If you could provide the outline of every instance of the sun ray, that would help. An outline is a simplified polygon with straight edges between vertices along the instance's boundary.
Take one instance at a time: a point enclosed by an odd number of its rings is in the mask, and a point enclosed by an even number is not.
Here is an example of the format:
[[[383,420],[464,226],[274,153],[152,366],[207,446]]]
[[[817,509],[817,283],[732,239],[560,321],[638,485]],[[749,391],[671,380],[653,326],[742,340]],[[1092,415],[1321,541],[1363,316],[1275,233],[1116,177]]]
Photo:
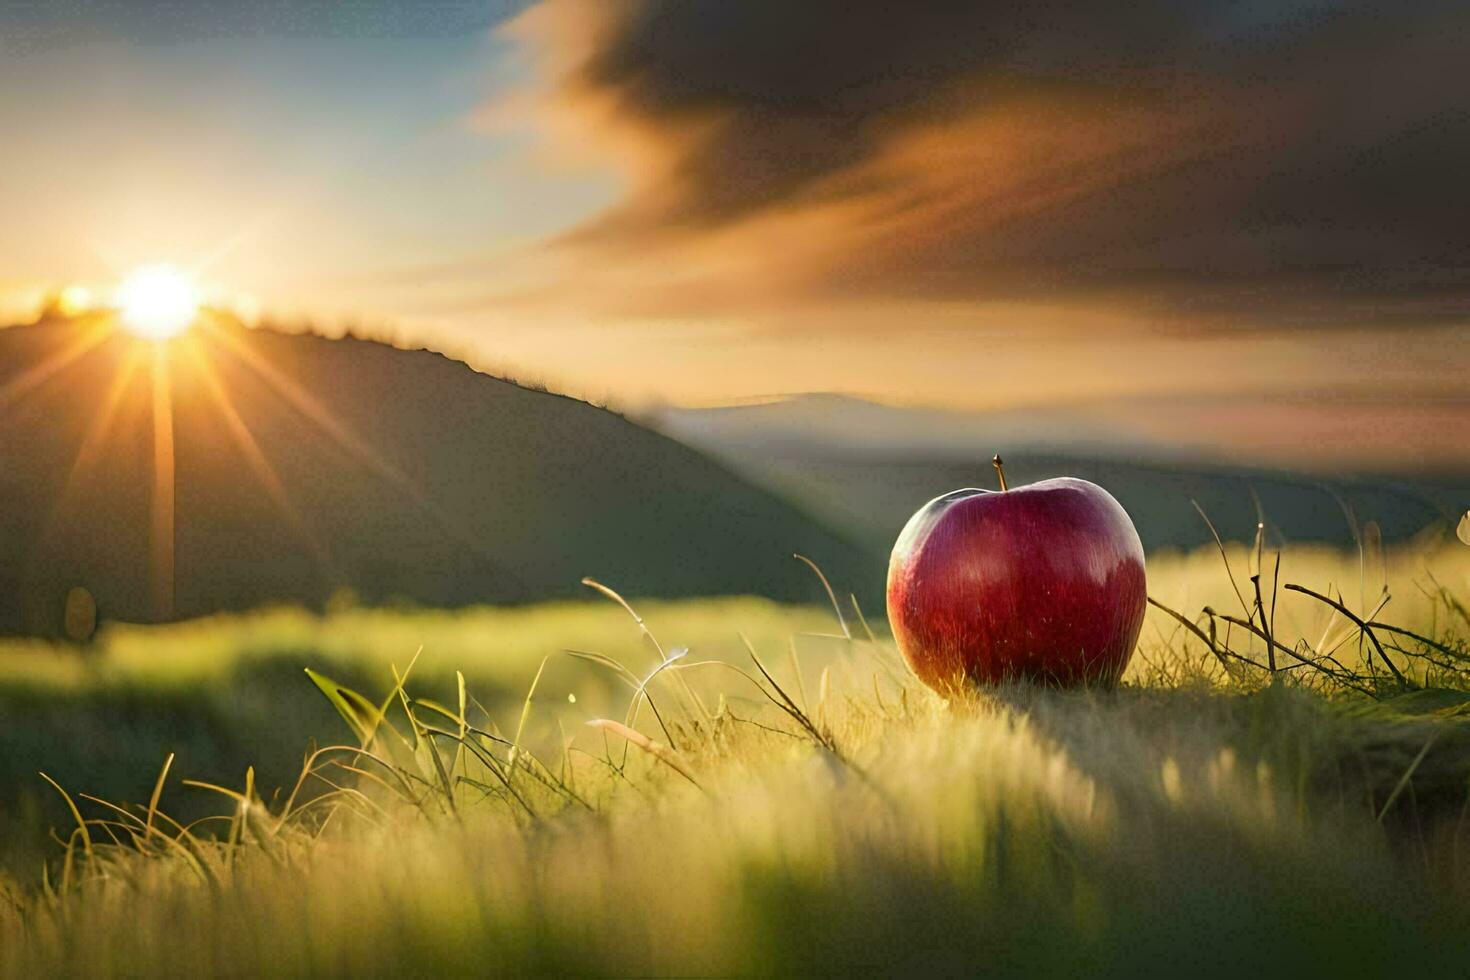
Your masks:
[[[110,331],[105,324],[98,324],[86,330],[72,342],[23,373],[0,386],[0,409],[4,409],[31,392],[102,343],[109,335]]]
[[[424,496],[402,471],[383,458],[363,439],[337,420],[321,402],[259,354],[228,332],[210,324],[208,328],[210,336],[223,342],[233,353],[294,407],[322,430],[343,449],[359,461],[421,503],[426,503]]]
[[[141,351],[135,347],[129,350],[104,395],[102,403],[85,434],[66,481],[38,540],[48,545],[56,540],[63,520],[81,489],[82,479],[96,464],[104,449],[114,421],[131,382],[141,364]]]
[[[81,444],[62,493],[62,502],[71,498],[77,490],[82,476],[94,466],[103,449],[122,401],[133,378],[141,364],[142,351],[135,346],[125,355]]]
[[[158,344],[153,347],[152,382],[153,387],[154,477],[151,521],[150,580],[155,618],[163,622],[173,618],[175,605],[175,550],[176,466],[173,415],[172,375],[168,345]]]
[[[285,212],[281,207],[273,210],[260,213],[240,225],[234,232],[223,238],[209,251],[187,266],[187,270],[193,279],[201,279],[208,275],[216,265],[252,239],[257,238],[277,223]]]
[[[495,556],[486,545],[457,525],[420,490],[400,469],[381,457],[371,445],[334,417],[325,405],[238,338],[206,319],[201,325],[209,337],[216,339],[298,411],[323,431],[346,452],[402,493],[434,521],[442,531],[470,551],[493,565],[509,581],[520,585],[520,577]]]
[[[291,501],[284,483],[244,421],[223,382],[199,344],[191,337],[188,347],[192,357],[194,369],[224,420],[237,446],[245,457],[248,464],[272,501],[305,542],[329,579],[335,582],[341,578],[327,549]]]

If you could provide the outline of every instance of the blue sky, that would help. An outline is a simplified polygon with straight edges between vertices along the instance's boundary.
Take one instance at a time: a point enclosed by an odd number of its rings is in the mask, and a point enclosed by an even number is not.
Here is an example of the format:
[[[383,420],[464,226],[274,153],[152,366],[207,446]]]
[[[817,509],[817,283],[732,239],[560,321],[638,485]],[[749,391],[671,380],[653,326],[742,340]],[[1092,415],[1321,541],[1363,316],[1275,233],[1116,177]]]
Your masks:
[[[322,5],[64,4],[0,7],[7,47],[0,61],[0,125],[8,134],[0,196],[7,229],[0,236],[0,306],[14,312],[32,305],[37,291],[72,279],[99,283],[140,262],[164,259],[188,264],[218,254],[206,274],[281,311],[327,317],[393,318],[411,313],[416,294],[395,294],[395,284],[551,233],[596,208],[610,193],[606,177],[541,173],[525,163],[530,135],[477,122],[478,110],[524,80],[525,62],[492,31],[510,4],[347,4],[332,17]]]

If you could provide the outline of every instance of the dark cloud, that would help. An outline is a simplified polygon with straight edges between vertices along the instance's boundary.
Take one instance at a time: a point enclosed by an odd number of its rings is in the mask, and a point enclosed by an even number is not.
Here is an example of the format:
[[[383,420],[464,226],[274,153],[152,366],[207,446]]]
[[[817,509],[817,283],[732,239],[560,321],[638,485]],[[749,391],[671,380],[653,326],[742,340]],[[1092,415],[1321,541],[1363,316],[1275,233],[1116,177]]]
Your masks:
[[[526,31],[546,46],[562,107],[591,108],[587,136],[606,135],[633,147],[629,197],[569,237],[567,245],[604,254],[686,249],[699,243],[732,251],[765,249],[738,264],[744,274],[764,262],[781,288],[812,296],[861,293],[939,298],[1102,297],[1162,314],[1316,323],[1453,319],[1470,314],[1470,233],[1464,223],[1470,155],[1470,8],[1461,3],[1064,2],[950,3],[933,0],[641,0],[618,4],[549,0],[526,18]]]

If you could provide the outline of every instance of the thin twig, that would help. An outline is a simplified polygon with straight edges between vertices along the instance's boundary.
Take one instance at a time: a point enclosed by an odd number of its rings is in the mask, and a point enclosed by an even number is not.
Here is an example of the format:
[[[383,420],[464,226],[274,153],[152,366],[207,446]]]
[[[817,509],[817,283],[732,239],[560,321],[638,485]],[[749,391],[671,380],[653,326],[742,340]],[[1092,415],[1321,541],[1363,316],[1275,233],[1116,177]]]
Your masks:
[[[1152,597],[1147,597],[1147,602],[1173,618],[1181,625],[1202,641],[1221,664],[1228,674],[1233,673],[1224,653],[1217,646],[1213,638],[1205,633],[1194,623],[1178,612],[1163,604]],[[1253,661],[1245,661],[1254,665]]]
[[[1369,639],[1384,663],[1402,688],[1412,686],[1388,656],[1369,624],[1350,610],[1342,603],[1303,586],[1288,583],[1283,588],[1310,596],[1334,608],[1358,626]]]

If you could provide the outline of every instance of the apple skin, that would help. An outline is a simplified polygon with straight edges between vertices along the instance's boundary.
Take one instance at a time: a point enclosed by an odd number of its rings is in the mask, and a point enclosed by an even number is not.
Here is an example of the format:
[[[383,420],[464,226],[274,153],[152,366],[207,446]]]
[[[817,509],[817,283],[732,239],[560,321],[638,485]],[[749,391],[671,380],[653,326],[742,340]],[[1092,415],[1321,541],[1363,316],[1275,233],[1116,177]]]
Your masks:
[[[1145,556],[1134,525],[1121,505],[1101,487],[1081,479],[1057,478],[1003,491],[962,488],[932,500],[910,519],[893,549],[887,581],[887,613],[900,650],[917,677],[943,695],[1011,679],[1052,684],[1112,687],[1121,676],[1135,648],[1146,611]]]

